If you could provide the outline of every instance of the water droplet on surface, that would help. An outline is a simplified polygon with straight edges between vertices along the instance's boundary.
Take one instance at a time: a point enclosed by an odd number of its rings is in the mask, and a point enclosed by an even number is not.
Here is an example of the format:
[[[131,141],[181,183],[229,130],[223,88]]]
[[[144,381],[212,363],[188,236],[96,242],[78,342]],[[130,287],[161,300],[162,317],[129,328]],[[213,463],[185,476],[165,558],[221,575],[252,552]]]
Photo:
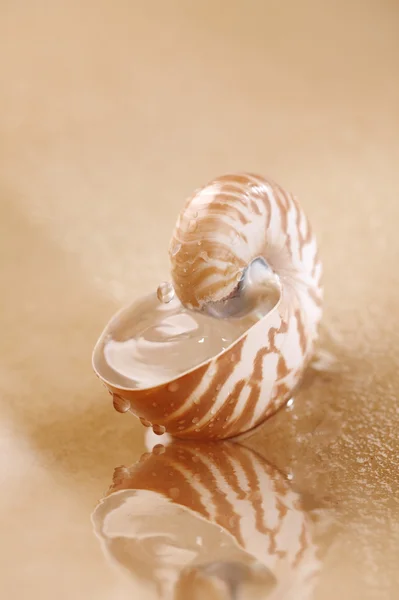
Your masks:
[[[216,408],[214,406],[210,409],[210,412],[213,416],[216,412]]]
[[[124,413],[128,411],[131,407],[130,402],[127,400],[116,394],[112,394],[113,400],[113,405],[116,411],[122,413]]]
[[[197,405],[200,404],[200,399],[198,398],[194,398],[193,403]]]
[[[200,419],[198,418],[200,417],[195,417],[192,419],[192,423],[194,424],[198,423]]]
[[[151,427],[152,423],[147,420],[142,417],[140,417],[140,421],[144,427]]]
[[[174,289],[172,284],[168,282],[163,282],[158,286],[157,291],[157,296],[160,302],[166,304],[172,301],[174,297],[175,293]]]
[[[154,424],[152,427],[153,431],[156,435],[162,435],[164,432],[165,434],[166,428],[163,426],[158,424]]]
[[[180,490],[178,488],[174,487],[169,489],[169,494],[172,499],[176,499],[178,498],[180,494]]]
[[[179,388],[179,384],[177,382],[173,382],[168,385],[168,390],[171,392],[176,392]]]
[[[152,452],[156,455],[160,455],[164,454],[165,450],[165,446],[161,444],[156,444],[153,448]]]

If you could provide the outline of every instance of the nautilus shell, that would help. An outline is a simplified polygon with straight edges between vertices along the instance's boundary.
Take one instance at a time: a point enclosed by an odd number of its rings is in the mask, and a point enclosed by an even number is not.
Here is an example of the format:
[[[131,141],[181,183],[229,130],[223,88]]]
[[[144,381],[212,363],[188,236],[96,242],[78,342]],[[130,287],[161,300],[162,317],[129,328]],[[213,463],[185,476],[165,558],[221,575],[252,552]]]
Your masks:
[[[189,311],[212,315],[216,323],[227,316],[233,318],[241,306],[240,287],[250,267],[259,263],[269,274],[272,288],[278,295],[265,313],[226,348],[175,377],[140,388],[117,384],[107,376],[99,361],[99,350],[104,339],[125,316],[117,316],[106,329],[94,353],[93,366],[113,396],[115,408],[122,412],[129,410],[139,417],[144,425],[153,426],[156,432],[167,432],[180,438],[205,439],[221,439],[235,436],[251,429],[276,412],[292,395],[312,355],[322,311],[321,266],[315,237],[308,220],[296,198],[271,180],[249,174],[221,176],[200,189],[187,201],[178,218],[170,246],[171,276],[177,298]]]
[[[93,526],[107,557],[130,572],[140,586],[140,593],[155,591],[156,597],[182,600],[201,598],[228,598],[284,600],[297,600],[310,598],[317,579],[319,568],[312,521],[302,507],[301,499],[291,488],[286,478],[258,454],[247,448],[230,442],[206,443],[178,441],[166,447],[159,445],[130,468],[122,467],[116,469],[112,486],[92,515]],[[218,589],[224,593],[219,595],[211,592]]]

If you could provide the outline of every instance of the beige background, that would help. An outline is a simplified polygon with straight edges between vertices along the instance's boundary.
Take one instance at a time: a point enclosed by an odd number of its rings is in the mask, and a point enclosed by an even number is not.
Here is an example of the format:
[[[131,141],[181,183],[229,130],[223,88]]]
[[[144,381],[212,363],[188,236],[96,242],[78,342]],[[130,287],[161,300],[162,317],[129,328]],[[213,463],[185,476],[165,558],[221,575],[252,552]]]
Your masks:
[[[323,563],[315,599],[399,598],[397,559],[399,548],[398,459],[399,259],[399,5],[393,0],[333,1],[230,0],[176,1],[0,1],[0,257],[2,292],[0,299],[1,339],[0,388],[0,588],[5,598],[120,599],[142,597],[129,575],[108,567],[90,527],[90,513],[110,483],[114,466],[133,463],[144,449],[142,428],[131,418],[117,414],[90,369],[90,351],[105,322],[121,304],[155,288],[168,272],[166,248],[175,217],[187,193],[224,171],[248,169],[269,175],[299,195],[319,237],[325,268],[325,344],[341,359],[338,373],[315,377],[295,400],[295,409],[278,414],[249,440],[270,462],[293,475],[293,486],[306,496],[310,508],[329,518],[319,538]]]

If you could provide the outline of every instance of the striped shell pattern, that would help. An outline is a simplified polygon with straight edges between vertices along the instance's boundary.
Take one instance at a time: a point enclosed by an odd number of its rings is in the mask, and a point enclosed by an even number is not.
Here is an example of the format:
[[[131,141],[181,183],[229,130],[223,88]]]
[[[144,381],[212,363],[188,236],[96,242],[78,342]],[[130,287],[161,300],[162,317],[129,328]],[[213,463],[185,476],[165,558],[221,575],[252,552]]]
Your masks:
[[[187,202],[178,218],[170,246],[171,274],[176,293],[184,306],[203,311],[209,303],[220,301],[230,296],[245,269],[255,259],[261,256],[278,277],[281,285],[281,297],[277,306],[263,317],[222,353],[172,381],[146,389],[122,389],[106,384],[114,396],[114,406],[121,411],[130,410],[156,431],[164,431],[181,438],[223,439],[248,431],[276,412],[292,395],[312,354],[322,310],[321,267],[316,241],[307,218],[295,197],[270,180],[250,174],[221,176],[196,192]]]
[[[178,442],[166,447],[158,445],[131,468],[120,467],[116,469],[112,486],[93,514],[93,525],[107,556],[130,571],[139,580],[157,591],[159,597],[197,598],[194,592],[208,573],[223,575],[226,565],[233,565],[234,570],[241,569],[243,583],[247,579],[259,584],[260,595],[250,597],[263,598],[267,587],[269,599],[298,600],[308,598],[315,584],[319,566],[315,544],[312,540],[312,523],[302,508],[299,496],[292,491],[285,477],[253,451],[240,445],[227,442],[212,444]],[[209,593],[198,597],[215,597]]]

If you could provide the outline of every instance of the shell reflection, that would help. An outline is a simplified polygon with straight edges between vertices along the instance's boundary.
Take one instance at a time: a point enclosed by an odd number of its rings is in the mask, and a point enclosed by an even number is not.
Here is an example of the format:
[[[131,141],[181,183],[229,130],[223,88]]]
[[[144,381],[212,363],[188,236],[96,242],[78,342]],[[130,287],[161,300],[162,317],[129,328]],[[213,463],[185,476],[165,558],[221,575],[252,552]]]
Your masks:
[[[131,572],[141,586],[153,592],[153,597],[180,600],[187,598],[222,598],[243,599],[247,598],[300,599],[310,598],[318,567],[309,518],[302,508],[300,499],[282,474],[268,464],[256,453],[240,445],[226,442],[205,444],[178,442],[166,447],[159,444],[130,468],[120,467],[115,470],[112,487],[93,513],[94,528],[108,557]]]

